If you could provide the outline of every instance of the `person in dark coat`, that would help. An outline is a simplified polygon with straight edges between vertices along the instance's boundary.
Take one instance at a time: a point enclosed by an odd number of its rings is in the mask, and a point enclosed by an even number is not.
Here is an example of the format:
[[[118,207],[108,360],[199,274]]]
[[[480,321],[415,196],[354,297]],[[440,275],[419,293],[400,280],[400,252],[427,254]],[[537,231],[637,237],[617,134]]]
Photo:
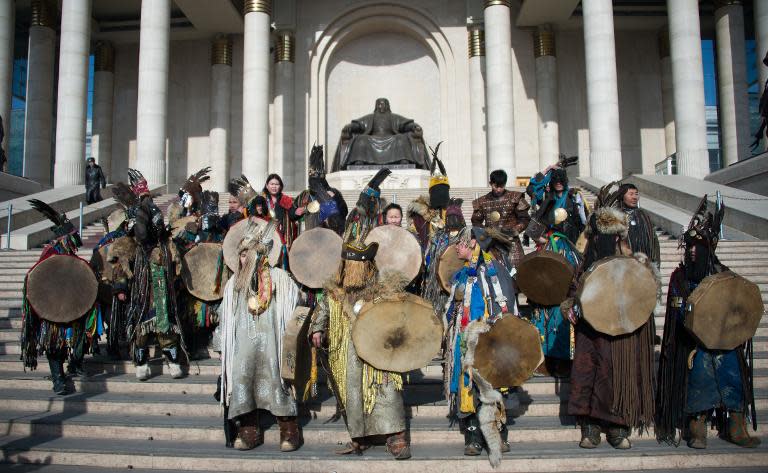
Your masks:
[[[100,193],[100,189],[106,188],[106,180],[101,167],[96,163],[94,158],[90,157],[87,161],[87,165],[85,173],[86,203],[91,204],[101,201],[102,197]]]

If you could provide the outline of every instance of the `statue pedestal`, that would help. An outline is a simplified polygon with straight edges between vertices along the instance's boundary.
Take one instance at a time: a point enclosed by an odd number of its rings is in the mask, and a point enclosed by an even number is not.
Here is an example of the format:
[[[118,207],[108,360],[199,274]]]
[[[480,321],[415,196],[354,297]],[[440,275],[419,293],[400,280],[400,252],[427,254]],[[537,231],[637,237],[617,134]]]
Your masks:
[[[429,170],[417,169],[393,169],[391,174],[386,178],[380,187],[384,190],[415,189],[427,189],[429,184],[430,174]],[[350,190],[362,190],[376,173],[378,169],[372,169],[368,170],[353,170],[339,171],[327,174],[326,179],[331,187],[337,188],[341,191]]]

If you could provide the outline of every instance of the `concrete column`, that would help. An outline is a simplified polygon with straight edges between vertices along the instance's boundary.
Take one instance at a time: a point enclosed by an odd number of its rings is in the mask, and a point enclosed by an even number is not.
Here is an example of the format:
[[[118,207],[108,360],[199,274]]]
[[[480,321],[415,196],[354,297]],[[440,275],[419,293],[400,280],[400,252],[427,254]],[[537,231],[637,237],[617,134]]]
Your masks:
[[[536,101],[539,119],[539,169],[544,169],[549,165],[557,162],[559,157],[559,142],[557,66],[555,40],[555,35],[550,26],[539,26],[534,35],[534,53],[535,59],[537,96]]]
[[[170,18],[171,0],[143,0],[141,7],[138,94],[137,107],[136,166],[144,175],[150,184],[166,184],[166,150],[168,87]]]
[[[502,169],[506,171],[510,182],[515,182],[517,176],[515,159],[514,108],[511,44],[511,20],[509,0],[485,0],[484,18],[486,51],[486,77],[488,170]]]
[[[212,64],[210,124],[209,140],[210,146],[209,164],[212,169],[211,189],[221,192],[226,191],[229,175],[229,150],[231,101],[232,87],[232,38],[228,35],[219,35],[212,41],[212,53],[211,58]]]
[[[582,0],[584,27],[588,117],[590,156],[590,174],[607,182],[622,178],[622,165],[620,135],[615,44],[612,0]]]
[[[468,31],[469,53],[470,119],[472,183],[475,186],[487,186],[488,178],[487,155],[487,146],[485,129],[486,123],[485,109],[486,105],[485,94],[485,83],[483,71],[486,62],[485,57],[485,34],[482,26],[471,26]]]
[[[245,0],[244,5],[244,57],[243,80],[243,126],[242,169],[244,174],[259,188],[268,176],[269,147],[270,55],[270,30],[271,0]]]
[[[8,150],[7,143],[9,143],[10,133],[11,93],[14,56],[15,16],[15,2],[12,0],[4,0],[0,2],[0,117],[2,117],[5,135],[8,136],[0,145],[6,152],[6,156],[8,156]],[[5,170],[0,168],[1,171]]]
[[[756,54],[757,68],[759,72],[760,90],[761,92],[768,77],[768,67],[763,64],[763,60],[768,52],[768,0],[755,0],[753,3],[753,12],[755,24]]]
[[[92,130],[91,153],[102,169],[108,181],[114,182],[119,181],[111,176],[112,153],[113,102],[114,82],[114,47],[108,42],[101,41],[96,44],[94,55],[94,89],[92,119]]]
[[[670,54],[669,35],[668,29],[664,28],[659,33],[659,47],[661,78],[662,108],[664,124],[666,157],[668,157],[675,153],[676,149],[675,138],[675,125],[672,70]]]
[[[715,19],[718,74],[717,78],[719,97],[719,120],[722,139],[723,163],[724,167],[750,156],[749,146],[751,142],[746,77],[746,53],[745,49],[743,8],[740,0],[720,0],[716,2]]]
[[[296,176],[295,149],[294,144],[295,127],[294,122],[294,80],[295,40],[293,34],[289,32],[283,31],[276,34],[274,85],[274,127],[273,131],[274,143],[274,156],[275,168],[269,171],[280,174],[283,178],[286,189],[298,189],[304,187],[304,176]]]
[[[698,0],[667,0],[673,85],[677,162],[677,174],[700,178],[709,174],[709,165],[706,134],[704,86]]]
[[[54,70],[56,43],[56,8],[50,0],[35,0],[31,2],[32,18],[29,33],[24,141],[23,176],[47,186],[51,186],[51,164],[52,146]]]
[[[55,187],[84,184],[86,124],[87,126],[87,104],[88,66],[90,50],[91,0],[63,0],[62,7],[58,85],[54,178]]]

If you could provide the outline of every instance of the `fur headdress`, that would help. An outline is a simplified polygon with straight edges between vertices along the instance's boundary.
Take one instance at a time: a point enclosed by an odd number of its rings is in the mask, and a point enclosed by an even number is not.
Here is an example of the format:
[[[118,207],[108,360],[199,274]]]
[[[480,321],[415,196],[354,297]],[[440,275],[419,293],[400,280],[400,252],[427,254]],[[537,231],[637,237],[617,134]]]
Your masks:
[[[623,238],[627,238],[628,234],[628,216],[622,211],[614,207],[601,207],[594,212],[590,219],[590,229],[593,234],[598,233],[606,235],[618,235]]]

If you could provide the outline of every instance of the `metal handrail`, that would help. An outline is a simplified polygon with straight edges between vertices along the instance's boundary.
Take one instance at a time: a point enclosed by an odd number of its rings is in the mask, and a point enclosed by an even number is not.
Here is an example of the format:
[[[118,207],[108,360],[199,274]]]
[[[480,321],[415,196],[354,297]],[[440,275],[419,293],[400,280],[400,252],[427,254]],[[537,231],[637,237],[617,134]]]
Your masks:
[[[668,175],[677,174],[676,157],[676,153],[672,154],[663,160],[655,164],[655,171],[656,175]]]
[[[10,241],[12,225],[12,216],[13,206],[12,202],[9,202],[7,208],[7,222],[6,245],[6,249],[10,250]]]

